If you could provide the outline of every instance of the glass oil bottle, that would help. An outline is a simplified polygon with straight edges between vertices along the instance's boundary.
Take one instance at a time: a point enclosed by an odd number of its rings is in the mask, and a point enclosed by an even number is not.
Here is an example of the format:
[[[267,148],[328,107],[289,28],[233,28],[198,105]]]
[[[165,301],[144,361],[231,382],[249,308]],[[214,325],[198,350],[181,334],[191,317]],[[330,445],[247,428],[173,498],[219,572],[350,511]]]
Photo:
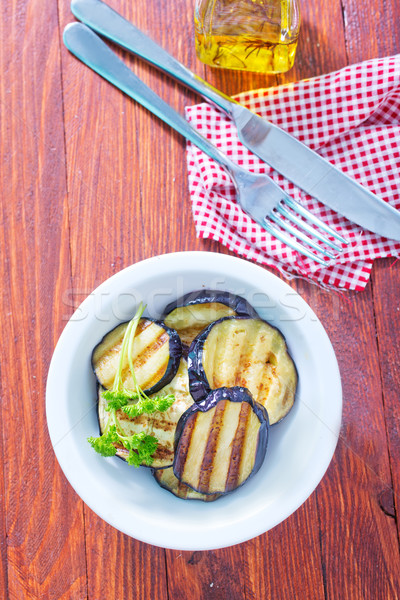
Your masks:
[[[299,33],[300,17],[298,0],[196,0],[195,9],[195,38],[197,55],[201,61],[214,67],[269,73],[284,73],[293,66]]]

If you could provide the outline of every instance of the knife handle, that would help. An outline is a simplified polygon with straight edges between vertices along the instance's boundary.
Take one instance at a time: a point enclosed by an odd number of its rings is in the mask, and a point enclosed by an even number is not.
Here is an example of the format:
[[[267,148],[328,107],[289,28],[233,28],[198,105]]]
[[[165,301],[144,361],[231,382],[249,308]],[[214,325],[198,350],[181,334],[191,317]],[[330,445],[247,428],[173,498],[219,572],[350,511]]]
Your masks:
[[[231,168],[235,168],[234,164],[218,149],[192,127],[184,118],[138,78],[119,58],[100,37],[88,27],[80,23],[73,23],[66,26],[63,37],[64,43],[71,53],[104,78],[150,111],[190,141],[216,161],[229,172]]]
[[[107,5],[100,0],[71,0],[71,10],[75,17],[95,31],[162,70],[173,77],[178,81],[207,99],[230,117],[232,116],[232,106],[237,103],[231,98],[215,88],[196,75],[145,34]]]

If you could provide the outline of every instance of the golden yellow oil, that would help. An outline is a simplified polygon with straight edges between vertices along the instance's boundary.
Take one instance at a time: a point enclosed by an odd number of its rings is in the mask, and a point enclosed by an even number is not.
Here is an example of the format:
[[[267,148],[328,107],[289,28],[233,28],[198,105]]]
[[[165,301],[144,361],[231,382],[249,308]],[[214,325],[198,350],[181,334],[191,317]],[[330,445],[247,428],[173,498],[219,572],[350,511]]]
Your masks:
[[[244,36],[206,36],[199,34],[196,38],[196,52],[201,61],[211,66],[231,69],[270,73],[282,73],[287,71],[293,66],[297,45],[297,41],[289,43],[274,43],[262,40],[258,37]]]
[[[281,73],[290,69],[294,62],[298,38],[299,16],[294,0],[197,0],[195,16],[195,39],[197,55],[201,61],[214,67],[269,73]]]

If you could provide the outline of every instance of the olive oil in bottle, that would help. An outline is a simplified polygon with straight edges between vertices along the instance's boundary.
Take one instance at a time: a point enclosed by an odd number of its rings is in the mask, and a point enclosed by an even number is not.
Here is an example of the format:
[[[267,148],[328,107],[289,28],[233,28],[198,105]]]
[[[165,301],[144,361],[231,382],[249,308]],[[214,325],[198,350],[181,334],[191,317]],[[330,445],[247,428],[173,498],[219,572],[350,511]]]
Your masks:
[[[270,73],[282,73],[293,67],[298,38],[300,19],[298,0],[196,0],[195,11],[195,38],[197,55],[201,61],[214,67]]]

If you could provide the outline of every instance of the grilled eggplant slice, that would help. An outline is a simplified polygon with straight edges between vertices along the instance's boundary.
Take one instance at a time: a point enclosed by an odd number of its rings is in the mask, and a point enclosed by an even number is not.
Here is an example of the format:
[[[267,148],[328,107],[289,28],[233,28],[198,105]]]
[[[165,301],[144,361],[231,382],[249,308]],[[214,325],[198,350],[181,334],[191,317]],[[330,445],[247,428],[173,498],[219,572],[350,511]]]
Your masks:
[[[297,373],[295,365],[288,352],[285,340],[280,331],[262,320],[243,317],[227,317],[211,324],[199,334],[192,344],[188,355],[190,391],[195,401],[198,402],[205,398],[211,389],[222,387],[242,386],[248,389],[255,400],[266,408],[271,426],[281,420],[293,406],[297,384]]]
[[[133,345],[133,364],[136,377],[140,386],[147,395],[157,392],[171,381],[176,376],[182,354],[182,346],[179,336],[176,331],[168,327],[164,323],[146,318],[142,318],[138,325]],[[92,365],[99,384],[106,389],[112,388],[119,361],[119,356],[123,339],[128,323],[122,323],[107,334],[95,348],[92,357]],[[122,371],[123,386],[127,389],[134,389],[134,386],[127,358]]]
[[[168,305],[164,312],[164,321],[166,325],[178,331],[180,337],[184,345],[189,346],[193,340],[207,325],[223,317],[236,315],[245,316],[258,317],[258,315],[251,305],[243,298],[237,295],[224,291],[205,289],[189,293]]]
[[[160,486],[180,498],[185,499],[201,500],[207,502],[213,501],[219,498],[221,494],[201,494],[193,490],[193,489],[179,481],[173,473],[173,469],[171,466],[170,468],[154,470],[153,474],[155,479]]]
[[[193,404],[193,400],[189,392],[187,362],[182,358],[179,368],[173,380],[156,395],[174,394],[176,400],[167,411],[144,414],[134,418],[130,418],[121,410],[117,411],[117,416],[126,435],[143,432],[149,435],[154,435],[159,442],[157,449],[153,456],[152,468],[156,469],[169,467],[173,464],[174,456],[174,443],[176,426],[182,414]],[[109,414],[105,409],[107,402],[102,396],[103,387],[99,386],[98,399],[98,414],[100,433],[104,432],[108,420]],[[117,450],[117,456],[125,459],[129,452],[121,446]]]
[[[181,417],[176,430],[176,445],[173,469],[175,476],[183,483],[202,494],[225,494],[234,490],[240,486],[259,470],[264,460],[268,441],[268,416],[266,410],[254,401],[247,389],[240,387],[214,389],[201,403],[192,405]]]

